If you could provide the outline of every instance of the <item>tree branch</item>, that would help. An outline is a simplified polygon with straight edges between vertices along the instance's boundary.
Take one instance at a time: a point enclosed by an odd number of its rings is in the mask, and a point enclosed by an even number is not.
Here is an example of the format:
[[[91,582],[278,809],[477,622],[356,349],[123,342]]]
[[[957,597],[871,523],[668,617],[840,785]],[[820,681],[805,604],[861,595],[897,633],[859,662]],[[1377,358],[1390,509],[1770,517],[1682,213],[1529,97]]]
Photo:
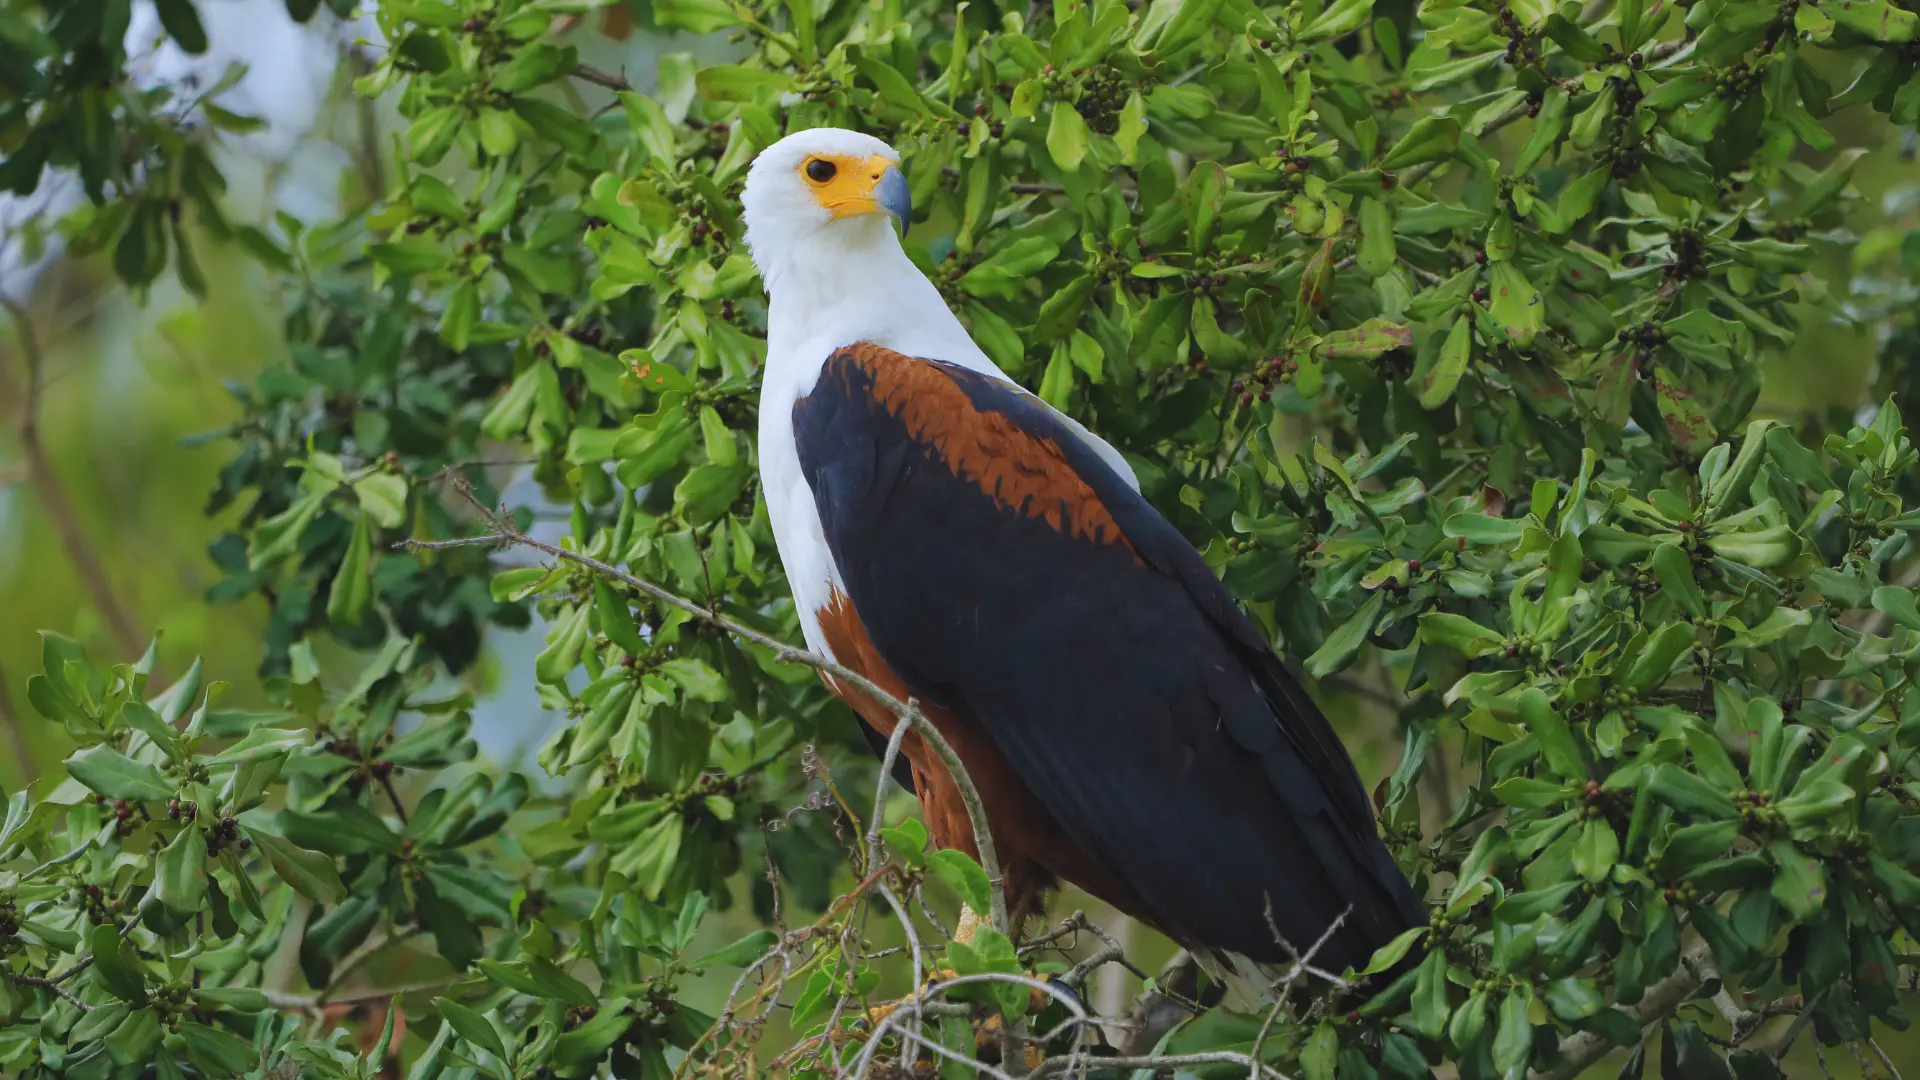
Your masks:
[[[137,625],[112,588],[99,553],[84,527],[41,442],[38,413],[42,387],[43,357],[34,327],[24,306],[12,298],[0,294],[0,302],[15,323],[26,374],[23,387],[4,369],[0,367],[0,399],[11,398],[21,402],[16,430],[25,461],[28,482],[93,603],[105,619],[114,642],[123,655],[137,658],[146,649]]]
[[[595,558],[533,538],[517,527],[503,512],[491,511],[477,501],[464,479],[456,476],[449,483],[479,511],[489,531],[486,535],[442,541],[403,540],[395,547],[428,550],[480,545],[524,546],[588,568],[631,586],[661,602],[681,610],[736,637],[774,651],[776,661],[806,664],[843,685],[854,687],[893,713],[901,726],[911,726],[932,749],[952,776],[969,816],[982,866],[992,886],[992,921],[996,929],[1010,935],[1003,880],[983,802],[959,755],[934,725],[928,722],[915,704],[900,701],[864,675],[823,656],[790,645],[681,596],[661,586]]]

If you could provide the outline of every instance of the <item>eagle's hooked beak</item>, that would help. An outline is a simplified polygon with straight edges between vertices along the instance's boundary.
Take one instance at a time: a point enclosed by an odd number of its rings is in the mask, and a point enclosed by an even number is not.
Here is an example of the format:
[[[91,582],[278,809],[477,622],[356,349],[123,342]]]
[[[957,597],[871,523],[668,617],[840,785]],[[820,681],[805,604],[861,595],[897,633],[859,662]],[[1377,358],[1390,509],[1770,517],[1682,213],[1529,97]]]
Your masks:
[[[897,221],[902,235],[908,230],[911,217],[911,203],[909,187],[903,175],[898,168],[890,165],[883,172],[873,191],[873,197],[879,208],[891,215]]]

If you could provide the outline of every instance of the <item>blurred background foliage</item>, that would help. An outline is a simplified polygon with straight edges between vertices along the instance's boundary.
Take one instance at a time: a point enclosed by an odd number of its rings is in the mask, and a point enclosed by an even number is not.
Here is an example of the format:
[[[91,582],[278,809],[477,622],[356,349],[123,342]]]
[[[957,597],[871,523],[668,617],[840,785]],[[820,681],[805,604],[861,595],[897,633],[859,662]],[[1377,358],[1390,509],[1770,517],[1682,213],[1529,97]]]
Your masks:
[[[136,90],[167,93],[148,101],[155,132],[175,128],[174,110],[189,109],[193,145],[224,178],[224,189],[122,159],[120,170],[80,168],[55,156],[43,182],[23,181],[37,154],[12,115],[0,179],[19,192],[5,203],[0,289],[21,307],[39,350],[36,448],[51,470],[39,469],[19,421],[27,346],[15,321],[0,392],[8,427],[0,433],[0,697],[13,752],[0,754],[0,786],[9,791],[56,768],[76,744],[28,705],[25,682],[42,668],[41,629],[55,629],[85,644],[97,660],[132,661],[159,632],[161,683],[179,677],[188,657],[206,658],[205,678],[232,683],[228,704],[259,708],[285,688],[259,682],[295,671],[295,639],[330,622],[320,574],[262,595],[249,573],[243,534],[287,503],[255,507],[229,497],[299,452],[300,415],[243,434],[239,467],[227,434],[273,386],[262,374],[289,367],[324,383],[326,371],[302,366],[324,329],[328,304],[364,307],[367,299],[291,288],[285,259],[327,255],[329,226],[394,201],[399,139],[419,158],[418,109],[396,85],[370,98],[353,90],[383,66],[380,27],[339,5],[268,0],[198,5],[98,4],[126,16],[125,58],[74,52],[63,63],[127,67]],[[1920,219],[1914,128],[1860,107],[1821,120],[1841,147],[1857,148],[1852,190],[1814,248],[1816,271],[1851,321],[1810,296],[1796,302],[1797,334],[1769,354],[1757,413],[1799,428],[1844,432],[1895,393],[1911,427],[1920,416],[1920,331],[1915,318]],[[379,585],[386,596],[421,588],[419,634],[451,670],[432,690],[449,699],[471,691],[473,732],[487,761],[542,773],[530,758],[561,719],[554,698],[536,696],[526,676],[545,647],[540,609],[450,583],[442,596],[432,573]],[[663,62],[679,75],[747,54],[738,36],[657,29],[653,5],[639,1],[561,14],[550,39],[576,49],[586,69],[650,91]],[[462,343],[471,369],[422,441],[450,445],[415,462],[415,474],[499,451],[478,429],[517,369],[510,344],[484,340],[484,328]],[[1402,729],[1397,700],[1366,679],[1326,682],[1322,698],[1370,781],[1387,775],[1400,757]],[[510,462],[486,470],[479,497],[531,509],[523,520],[537,537],[579,531],[560,476]],[[871,771],[843,712],[816,715],[837,762],[864,786]],[[351,672],[382,642],[347,632],[314,636],[322,668]],[[758,925],[759,900],[709,920],[702,941],[716,947]],[[7,2],[0,35],[19,47],[18,27],[64,5]],[[582,112],[609,100],[591,77],[563,84],[558,96]],[[450,355],[446,342],[419,332],[403,351],[428,368]],[[1140,933],[1134,957],[1150,969],[1172,950]],[[105,191],[134,221],[104,221],[89,199]],[[726,979],[708,978],[686,996],[712,1008]],[[847,880],[801,882],[816,907]],[[1115,977],[1101,999],[1124,1004],[1139,982]],[[702,4],[666,5],[683,25],[702,26]],[[1441,800],[1473,777],[1428,774]],[[802,835],[823,854],[833,830],[815,821]],[[1837,88],[1853,74],[1843,61],[1820,59]],[[789,804],[818,769],[790,769]],[[407,431],[399,409],[379,436],[400,443]],[[1070,894],[1061,901],[1114,923],[1092,901]],[[1406,24],[1407,5],[1387,1],[1375,13]],[[414,961],[404,957],[379,975],[404,982]],[[1915,1042],[1886,1041],[1903,1060],[1920,1062]],[[1818,1076],[1804,1044],[1789,1065]],[[1835,1074],[1856,1075],[1873,1066],[1834,1061]],[[36,88],[15,83],[10,105],[28,100]],[[117,241],[131,230],[148,239],[132,247]],[[755,878],[721,867],[736,887]],[[181,20],[191,9],[203,41]]]

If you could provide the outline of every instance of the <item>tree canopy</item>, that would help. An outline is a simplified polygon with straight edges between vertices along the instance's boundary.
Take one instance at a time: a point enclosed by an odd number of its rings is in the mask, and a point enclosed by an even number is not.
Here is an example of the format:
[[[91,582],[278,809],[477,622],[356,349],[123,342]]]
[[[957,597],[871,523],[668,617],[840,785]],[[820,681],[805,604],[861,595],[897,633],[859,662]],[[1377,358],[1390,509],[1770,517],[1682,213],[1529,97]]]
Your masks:
[[[384,46],[353,88],[405,118],[382,152],[386,193],[339,220],[243,223],[228,205],[214,147],[257,122],[220,105],[227,86],[142,85],[126,74],[130,0],[38,0],[0,8],[0,186],[24,196],[55,174],[78,174],[88,199],[57,228],[138,291],[168,274],[203,293],[197,246],[238,244],[278,283],[287,355],[243,386],[209,512],[240,508],[206,601],[269,610],[255,686],[228,687],[159,645],[140,658],[50,633],[24,701],[73,746],[62,773],[10,794],[0,832],[0,1068],[18,1077],[544,1077],[1134,1075],[1136,1067],[1323,1080],[1570,1077],[1617,1050],[1626,1076],[1775,1078],[1793,1046],[1848,1047],[1863,1070],[1890,1068],[1920,935],[1920,629],[1912,297],[1920,243],[1849,226],[1861,153],[1912,139],[1920,114],[1920,12],[1889,0],[1421,0],[1057,0],[1045,3],[661,0],[629,6],[647,31],[730,34],[730,63],[670,54],[646,87],[579,60],[598,5],[570,0],[383,0],[374,14]],[[1276,1010],[1209,1010],[1143,1039],[1097,1038],[1086,987],[1130,962],[1093,919],[950,940],[955,904],[994,908],[992,875],[962,854],[930,851],[800,643],[754,468],[766,304],[741,239],[737,193],[753,155],[789,131],[823,124],[873,132],[901,150],[916,209],[906,246],[999,365],[1126,453],[1148,494],[1327,698],[1383,701],[1396,748],[1374,796],[1384,834],[1434,916],[1373,960],[1409,972],[1350,1012],[1302,975]],[[527,772],[475,758],[473,671],[491,632],[539,617],[547,644],[516,679],[571,719]],[[1879,404],[1849,416],[1760,408],[1763,368],[1819,320],[1880,326]],[[207,46],[194,0],[155,0],[163,32],[189,54]],[[564,521],[499,503],[501,483],[525,468]],[[331,18],[349,3],[286,0],[294,19]],[[38,363],[21,323],[10,362]],[[883,1019],[866,1009],[935,985]]]

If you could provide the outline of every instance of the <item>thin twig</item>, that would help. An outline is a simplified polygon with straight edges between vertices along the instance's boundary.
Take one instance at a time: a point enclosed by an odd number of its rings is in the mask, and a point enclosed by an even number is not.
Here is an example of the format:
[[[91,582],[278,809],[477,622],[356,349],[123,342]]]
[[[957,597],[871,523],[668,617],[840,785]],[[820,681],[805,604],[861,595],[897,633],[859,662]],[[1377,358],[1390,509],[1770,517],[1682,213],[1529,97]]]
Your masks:
[[[62,547],[96,607],[106,621],[116,647],[126,656],[137,657],[146,649],[135,622],[110,584],[104,565],[44,447],[40,436],[39,411],[45,360],[28,310],[19,302],[0,293],[0,306],[5,308],[15,325],[26,372],[24,387],[16,383],[4,367],[0,367],[0,400],[13,399],[21,403],[16,429],[30,484]]]
[[[403,826],[408,825],[408,813],[398,793],[393,784],[389,773],[383,772],[379,774],[379,779],[385,791],[398,818]]]
[[[45,989],[74,1005],[83,1012],[91,1012],[93,1007],[52,979],[24,976],[13,976],[11,980],[20,985]]]
[[[572,73],[575,78],[616,91],[631,91],[635,89],[624,76],[583,63],[577,65]]]

